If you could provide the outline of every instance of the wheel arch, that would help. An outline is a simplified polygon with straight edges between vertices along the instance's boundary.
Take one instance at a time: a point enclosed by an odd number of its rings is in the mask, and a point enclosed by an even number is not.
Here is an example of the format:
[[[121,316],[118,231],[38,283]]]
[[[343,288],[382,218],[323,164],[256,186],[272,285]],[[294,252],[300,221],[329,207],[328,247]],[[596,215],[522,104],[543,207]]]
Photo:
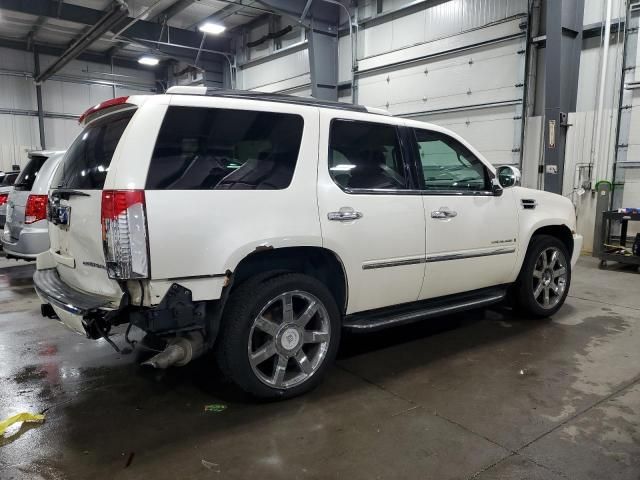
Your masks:
[[[298,246],[294,247],[268,248],[256,250],[242,258],[233,271],[234,279],[234,285],[240,285],[248,279],[260,274],[275,271],[280,271],[290,273],[299,273],[311,276],[326,285],[334,297],[341,313],[345,314],[348,300],[348,282],[345,268],[339,256],[334,252],[323,247],[313,246]]]
[[[526,235],[521,234],[522,242],[519,250],[516,264],[512,274],[513,281],[515,281],[521,270],[532,241],[535,236],[547,234],[559,239],[567,249],[568,253],[568,261],[572,258],[574,247],[574,243],[573,234],[571,228],[562,221],[550,219],[533,225],[529,230],[530,234]]]
[[[571,259],[573,253],[574,245],[573,235],[570,228],[563,224],[557,224],[553,225],[548,225],[537,228],[531,235],[527,248],[528,249],[534,237],[540,235],[549,235],[558,238],[564,245],[567,249],[569,255],[567,260]]]

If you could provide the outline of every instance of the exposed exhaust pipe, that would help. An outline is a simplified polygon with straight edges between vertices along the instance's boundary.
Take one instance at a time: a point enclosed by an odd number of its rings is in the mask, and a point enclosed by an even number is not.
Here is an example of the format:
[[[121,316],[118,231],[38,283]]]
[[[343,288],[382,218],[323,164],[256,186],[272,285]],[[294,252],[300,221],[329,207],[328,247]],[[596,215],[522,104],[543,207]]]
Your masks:
[[[200,332],[184,334],[184,336],[172,338],[165,349],[151,358],[142,363],[141,365],[161,369],[165,369],[171,366],[183,366],[202,354],[204,350],[204,338]]]
[[[88,47],[122,20],[127,17],[129,12],[126,3],[119,1],[113,4],[113,8],[76,41],[59,57],[54,62],[49,68],[35,77],[35,82],[38,86],[57,72],[69,62],[74,59],[87,49]]]

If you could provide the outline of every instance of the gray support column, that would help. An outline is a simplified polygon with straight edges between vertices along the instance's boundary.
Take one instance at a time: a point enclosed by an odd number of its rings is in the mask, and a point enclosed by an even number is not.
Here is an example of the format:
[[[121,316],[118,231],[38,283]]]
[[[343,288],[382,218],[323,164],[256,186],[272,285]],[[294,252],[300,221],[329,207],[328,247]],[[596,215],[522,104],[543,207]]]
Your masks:
[[[636,88],[637,65],[640,21],[640,4],[636,4],[627,6],[624,52],[618,115],[618,122],[615,161],[613,171],[614,185],[611,208],[615,209],[623,207],[622,203],[624,190],[625,176],[628,168],[639,168],[637,159],[628,157],[634,109],[636,116],[638,107],[634,107],[634,95],[638,95]]]
[[[340,18],[340,7],[335,0],[294,1],[290,0],[258,0],[258,2],[267,6],[284,15],[295,18],[309,29],[309,51],[310,73],[312,88],[312,96],[319,99],[338,101],[338,29]]]
[[[338,43],[337,24],[331,25],[312,19],[309,35],[309,52],[310,74],[312,86],[312,96],[316,99],[338,101]]]
[[[582,31],[584,7],[584,0],[548,0],[546,6],[545,97],[545,122],[544,126],[545,144],[544,169],[544,187],[547,191],[562,194],[565,155],[565,148],[568,113],[575,111],[577,97],[578,77],[582,44]]]
[[[44,116],[41,84],[36,84],[36,93],[37,105],[38,119],[39,129],[40,145],[41,149],[46,149],[46,143],[44,121]],[[34,78],[40,74],[40,67],[39,54],[37,49],[34,45]]]
[[[223,88],[224,84],[223,75],[223,71],[224,67],[222,62],[205,61],[200,61],[199,67],[203,69],[203,85],[209,88]],[[226,62],[225,60],[222,61]]]

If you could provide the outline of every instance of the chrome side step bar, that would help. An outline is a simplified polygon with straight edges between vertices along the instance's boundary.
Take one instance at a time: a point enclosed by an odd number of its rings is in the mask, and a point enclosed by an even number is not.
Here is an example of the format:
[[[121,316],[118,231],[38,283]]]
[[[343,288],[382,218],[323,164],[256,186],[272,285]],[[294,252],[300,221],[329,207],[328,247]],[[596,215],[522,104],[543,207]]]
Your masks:
[[[444,297],[386,308],[367,311],[346,316],[343,323],[345,329],[355,332],[372,332],[391,327],[408,324],[427,319],[487,306],[499,303],[506,297],[506,287],[493,287],[463,294]]]

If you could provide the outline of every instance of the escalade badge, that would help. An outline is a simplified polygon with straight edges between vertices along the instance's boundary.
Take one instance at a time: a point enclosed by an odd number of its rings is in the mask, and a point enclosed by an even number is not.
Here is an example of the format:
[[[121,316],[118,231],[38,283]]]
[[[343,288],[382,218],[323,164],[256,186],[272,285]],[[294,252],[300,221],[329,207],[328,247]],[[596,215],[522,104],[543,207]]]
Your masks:
[[[106,270],[106,266],[96,263],[87,261],[83,261],[83,265],[87,266]]]

